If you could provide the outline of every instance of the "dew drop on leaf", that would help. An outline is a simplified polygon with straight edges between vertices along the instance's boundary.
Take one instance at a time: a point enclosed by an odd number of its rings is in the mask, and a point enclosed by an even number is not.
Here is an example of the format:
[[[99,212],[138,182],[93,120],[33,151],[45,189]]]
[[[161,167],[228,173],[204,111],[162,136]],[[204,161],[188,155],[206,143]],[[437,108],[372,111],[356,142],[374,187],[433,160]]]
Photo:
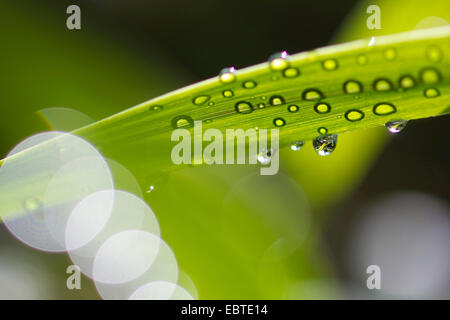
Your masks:
[[[270,163],[275,150],[272,149],[265,149],[258,153],[257,158],[258,162],[263,165],[271,164]]]
[[[434,62],[438,62],[442,59],[442,55],[443,55],[441,50],[439,47],[433,45],[429,47],[428,47],[426,51],[426,56],[429,61]]]
[[[276,95],[278,96],[272,96],[270,99],[270,103],[272,106],[281,105],[285,103],[283,97]]]
[[[328,103],[322,102],[318,103],[314,106],[315,113],[316,112],[320,114],[329,113],[331,111],[331,107]]]
[[[438,70],[437,70],[433,68],[426,68],[421,71],[420,76],[421,81],[426,84],[433,84],[437,83],[441,80],[441,76]]]
[[[253,111],[253,107],[252,106],[249,102],[241,101],[236,103],[235,108],[238,113],[244,113],[242,114],[250,113]]]
[[[223,96],[226,97],[230,97],[234,96],[234,92],[231,90],[224,90],[222,93]]]
[[[388,121],[385,125],[389,132],[393,134],[398,133],[403,130],[406,126],[407,122],[407,120],[403,120],[402,119],[398,120]]]
[[[401,77],[400,76],[399,83],[399,87],[406,89],[411,88],[415,86],[415,81],[413,77],[409,75],[405,75]]]
[[[314,139],[313,142],[313,147],[316,152],[320,155],[322,156],[326,156],[330,154],[335,150],[337,142],[337,135],[333,134],[334,135],[321,135]]]
[[[198,96],[193,99],[193,103],[196,105],[202,105],[206,103],[206,102],[210,100],[210,96],[206,95],[201,95],[199,96]]]
[[[291,105],[288,107],[288,111],[292,113],[297,112],[299,109],[300,108],[296,105]]]
[[[290,145],[290,149],[294,151],[298,151],[303,147],[304,143],[304,141],[296,141],[294,142]]]
[[[373,111],[374,114],[380,116],[388,115],[392,114],[396,112],[396,108],[393,104],[382,102],[383,103],[379,103],[374,106]]]
[[[336,59],[327,59],[322,62],[322,66],[324,70],[328,71],[332,71],[337,69],[338,68],[338,64]]]
[[[385,50],[383,54],[386,60],[392,61],[393,60],[397,57],[397,53],[395,49],[393,48],[389,48]]]
[[[243,88],[247,89],[251,89],[256,87],[257,85],[257,83],[256,82],[252,80],[247,80],[249,81],[245,81],[242,86],[243,86]]]
[[[349,80],[345,82],[343,86],[343,89],[346,94],[352,94],[359,93],[362,91],[362,87],[361,83],[355,80]]]
[[[387,91],[392,90],[393,86],[391,82],[387,79],[381,78],[383,79],[379,79],[375,80],[373,86],[375,91]]]
[[[275,71],[279,71],[287,68],[289,65],[288,60],[287,62],[288,55],[286,51],[281,51],[283,52],[276,53],[270,56],[269,59],[269,64],[271,69]]]
[[[318,100],[324,98],[324,96],[322,92],[316,89],[307,89],[303,92],[302,96],[304,100],[308,100],[309,101],[314,100]]]
[[[345,114],[345,118],[349,121],[353,122],[362,120],[364,117],[364,112],[360,111],[362,110],[355,109],[354,109],[347,111]]]
[[[299,76],[300,72],[297,68],[289,67],[291,68],[284,69],[283,72],[283,76],[286,78],[294,78],[298,76]]]
[[[236,79],[235,72],[236,71],[234,67],[231,67],[222,69],[219,75],[219,80],[223,83],[230,83],[234,81]]]
[[[188,127],[192,127],[194,122],[192,118],[188,116],[184,115],[180,115],[172,119],[172,127],[176,129],[179,128]]]
[[[440,96],[440,93],[438,89],[436,88],[428,88],[424,90],[424,96],[427,98],[434,98]]]
[[[281,127],[285,125],[286,123],[286,121],[282,118],[275,118],[273,121],[274,125],[277,127]]]

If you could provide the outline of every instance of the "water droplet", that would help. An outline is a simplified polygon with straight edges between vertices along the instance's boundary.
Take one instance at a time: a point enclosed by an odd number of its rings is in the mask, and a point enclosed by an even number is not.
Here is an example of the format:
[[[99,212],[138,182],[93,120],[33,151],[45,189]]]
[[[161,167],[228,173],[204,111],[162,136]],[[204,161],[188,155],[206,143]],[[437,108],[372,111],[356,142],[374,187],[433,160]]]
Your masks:
[[[367,56],[363,54],[361,54],[357,56],[356,59],[357,64],[362,65],[363,65],[367,64],[368,60]]]
[[[250,113],[253,111],[253,107],[252,106],[249,102],[241,101],[236,103],[235,108],[238,113],[242,113],[245,114]]]
[[[380,116],[388,115],[392,114],[396,112],[396,107],[392,104],[385,102],[381,102],[383,103],[379,103],[374,106],[373,111],[374,114]]]
[[[437,83],[441,80],[441,76],[438,70],[437,70],[433,68],[426,68],[421,71],[420,76],[421,81],[426,84],[433,84]]]
[[[184,115],[180,115],[172,119],[172,127],[176,129],[179,128],[185,127],[189,127],[193,126],[194,122],[192,118],[188,116]]]
[[[304,100],[308,100],[309,101],[314,100],[318,100],[324,98],[324,96],[322,92],[316,89],[307,89],[303,92],[302,96]]]
[[[338,68],[338,64],[336,59],[327,59],[322,62],[322,66],[324,70],[328,71],[332,71],[337,69]]]
[[[281,127],[285,125],[286,123],[286,121],[282,118],[276,118],[273,120],[273,124],[277,127]]]
[[[299,151],[303,146],[305,142],[303,141],[295,141],[297,142],[293,142],[290,147],[291,149],[291,150],[295,151]]]
[[[397,133],[401,131],[406,127],[407,121],[401,119],[399,120],[388,121],[385,125],[389,132],[393,134]]]
[[[152,185],[150,186],[149,187],[146,192],[146,193],[150,193],[154,190],[154,186]]]
[[[413,77],[409,75],[405,75],[399,78],[399,87],[406,89],[411,88],[415,86],[415,81]]]
[[[351,109],[353,110],[348,110],[345,114],[345,118],[349,121],[353,122],[362,120],[363,119],[365,115],[363,114],[365,113],[360,110],[356,109]]]
[[[316,152],[320,155],[322,156],[326,156],[330,154],[335,150],[337,142],[337,135],[333,134],[334,135],[321,135],[314,139],[313,142],[313,147]]]
[[[158,105],[156,105],[149,107],[149,110],[152,111],[159,111],[163,109],[163,107]]]
[[[362,92],[362,84],[359,82],[355,80],[349,80],[344,83],[343,88],[344,92],[348,94],[353,94]]]
[[[424,90],[424,96],[427,98],[434,98],[440,96],[440,93],[438,89],[436,88],[428,88]]]
[[[321,103],[317,103],[314,107],[314,109],[317,113],[321,114],[328,113],[331,111],[331,106],[327,103],[323,102],[319,102]]]
[[[278,96],[272,96],[270,99],[270,103],[272,106],[281,105],[285,103],[284,98],[280,96],[276,95]]]
[[[219,80],[223,83],[230,83],[234,81],[236,79],[235,72],[236,71],[234,67],[230,67],[230,68],[223,68],[219,74]]]
[[[270,56],[269,59],[269,64],[271,69],[275,71],[277,71],[285,69],[289,66],[289,64],[287,60],[288,55],[286,51],[281,52],[277,53],[276,53]]]
[[[292,113],[297,112],[299,109],[300,108],[296,105],[291,105],[288,107],[288,111]]]
[[[257,158],[258,162],[263,165],[271,164],[270,163],[275,150],[272,149],[265,149],[258,153]]]
[[[261,96],[262,101],[263,100],[266,100],[267,98],[267,96]]]
[[[297,68],[290,67],[283,70],[283,76],[287,78],[294,78],[298,76],[299,76],[300,72]]]
[[[322,135],[326,135],[328,133],[328,129],[324,127],[320,127],[319,129],[318,127],[318,133]]]
[[[373,85],[374,90],[379,91],[388,91],[392,89],[393,87],[392,83],[387,79],[386,79],[383,78],[375,80],[375,81]]]
[[[384,52],[383,54],[385,58],[386,59],[390,61],[394,60],[397,56],[397,53],[395,49],[393,48],[387,48]]]
[[[256,87],[257,85],[257,83],[256,82],[252,80],[247,80],[249,81],[246,81],[242,84],[243,88],[247,89],[251,89]]]
[[[231,90],[224,90],[222,93],[224,97],[230,97],[234,96],[234,92]]]
[[[202,95],[198,96],[193,99],[193,103],[196,105],[202,105],[207,102],[210,98],[210,96],[206,95]]]
[[[429,47],[428,47],[426,51],[426,55],[429,61],[434,62],[439,62],[442,58],[443,55],[441,49],[438,47],[433,45]]]
[[[265,104],[263,103],[258,103],[257,106],[259,109],[265,108]]]
[[[208,101],[208,106],[213,106],[216,104],[212,101],[210,101],[209,103]]]

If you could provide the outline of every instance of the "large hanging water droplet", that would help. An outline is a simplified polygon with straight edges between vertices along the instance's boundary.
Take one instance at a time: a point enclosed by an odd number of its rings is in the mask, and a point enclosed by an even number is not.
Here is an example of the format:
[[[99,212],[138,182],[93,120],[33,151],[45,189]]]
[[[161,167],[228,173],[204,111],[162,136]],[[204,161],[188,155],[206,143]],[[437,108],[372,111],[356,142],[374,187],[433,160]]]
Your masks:
[[[305,142],[303,141],[295,141],[297,142],[293,142],[290,147],[291,149],[291,150],[295,151],[299,151],[303,146]]]
[[[230,68],[223,68],[219,74],[219,80],[223,83],[230,83],[234,81],[236,79],[235,72],[236,71],[234,67],[230,67]]]
[[[286,69],[289,65],[288,60],[287,62],[288,55],[286,51],[276,53],[270,56],[269,59],[269,64],[271,69],[275,71]]]
[[[263,165],[267,165],[270,164],[274,151],[273,149],[263,149],[262,151],[258,153],[257,158],[258,162]]]
[[[393,134],[398,133],[403,130],[406,126],[407,122],[407,120],[403,120],[402,119],[398,120],[388,121],[385,125],[389,132]]]
[[[326,156],[330,154],[335,150],[337,141],[337,137],[336,133],[331,135],[321,135],[314,139],[313,142],[313,147],[316,152],[320,155],[322,156]]]

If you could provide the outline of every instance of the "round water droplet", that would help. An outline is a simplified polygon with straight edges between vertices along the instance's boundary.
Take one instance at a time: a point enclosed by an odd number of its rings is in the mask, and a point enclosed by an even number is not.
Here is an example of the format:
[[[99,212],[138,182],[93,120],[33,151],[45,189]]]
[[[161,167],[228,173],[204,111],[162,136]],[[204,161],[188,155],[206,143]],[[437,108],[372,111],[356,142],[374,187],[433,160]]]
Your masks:
[[[199,96],[198,96],[193,99],[193,103],[196,105],[202,105],[206,103],[206,102],[210,100],[210,96],[208,95],[201,95]]]
[[[401,119],[399,120],[388,121],[385,125],[389,132],[393,134],[397,133],[401,131],[406,127],[407,121]]]
[[[303,141],[296,141],[292,143],[290,147],[291,149],[291,150],[295,151],[299,151],[303,146],[305,142]]]
[[[258,108],[260,109],[265,108],[265,104],[263,103],[258,103],[257,105],[257,109]]]
[[[234,92],[231,90],[224,90],[222,93],[223,96],[226,97],[230,97],[234,96]]]
[[[441,75],[440,75],[439,71],[433,68],[426,68],[421,71],[420,76],[421,81],[426,84],[434,84],[438,83],[441,79]]]
[[[426,51],[426,56],[429,61],[433,62],[437,62],[441,61],[443,55],[441,49],[438,47],[433,45],[429,47],[428,47]]]
[[[428,88],[424,90],[424,96],[427,98],[434,98],[440,96],[440,93],[438,89],[436,88]]]
[[[361,83],[355,80],[349,80],[344,83],[343,88],[344,92],[348,94],[353,94],[362,92],[362,88],[363,88]]]
[[[263,165],[271,164],[270,163],[275,150],[272,149],[265,149],[258,153],[257,158],[258,162]]]
[[[149,109],[151,111],[159,111],[163,109],[163,107],[158,105],[153,105],[155,106],[150,106]]]
[[[335,150],[337,142],[337,135],[333,134],[334,135],[321,135],[314,139],[313,142],[313,147],[316,152],[320,155],[322,156],[326,156],[330,154]]]
[[[286,121],[282,118],[276,118],[273,120],[273,124],[277,127],[281,127],[285,125],[286,123]]]
[[[329,113],[331,111],[331,107],[328,103],[322,102],[318,103],[314,106],[315,113],[316,112],[320,114]]]
[[[283,76],[286,78],[294,78],[298,76],[299,76],[300,72],[297,68],[290,67],[283,70]]]
[[[216,104],[212,101],[210,101],[209,103],[208,101],[208,106],[213,106]]]
[[[281,105],[285,103],[284,98],[282,96],[276,95],[277,96],[272,96],[270,99],[270,103],[272,106]]]
[[[383,116],[392,114],[396,112],[396,107],[392,104],[385,102],[381,102],[383,103],[379,103],[374,106],[373,111],[374,114],[379,116]]]
[[[345,114],[345,118],[349,121],[353,122],[362,120],[364,117],[364,112],[360,111],[362,110],[355,109],[354,109],[347,111]]]
[[[256,87],[257,85],[257,83],[256,82],[252,80],[247,80],[249,81],[246,81],[242,84],[243,88],[247,89],[251,89]]]
[[[356,59],[357,64],[362,65],[363,65],[367,64],[368,60],[367,56],[363,54],[361,54],[357,56]]]
[[[304,89],[302,96],[304,100],[308,100],[309,101],[314,100],[318,100],[324,98],[324,97],[323,93],[319,90],[315,89],[306,89],[305,91]]]
[[[241,101],[236,103],[235,108],[238,113],[242,113],[245,114],[250,113],[253,111],[253,107],[252,106],[249,102]]]
[[[185,115],[181,115],[172,119],[172,127],[176,129],[179,128],[192,127],[194,123],[193,119],[190,117]]]
[[[322,135],[326,135],[328,133],[328,129],[324,127],[320,127],[319,129],[318,127],[318,133]]]
[[[337,69],[338,68],[338,64],[336,59],[327,59],[322,62],[322,66],[324,70],[328,71],[332,71]]]
[[[277,53],[276,53],[270,56],[269,59],[269,64],[271,69],[275,71],[277,71],[285,69],[289,66],[289,64],[287,60],[288,55],[286,51],[281,52]]]
[[[236,71],[234,67],[230,67],[230,68],[223,68],[219,74],[219,80],[223,83],[230,83],[236,80],[235,71]]]
[[[393,48],[389,48],[385,50],[383,54],[386,60],[392,61],[393,60],[397,57],[397,53],[395,49]]]
[[[379,91],[387,91],[392,90],[393,86],[391,82],[388,79],[383,78],[375,80],[373,86],[374,90]]]
[[[413,77],[409,75],[405,75],[399,78],[399,87],[406,89],[414,87],[416,83]]]
[[[288,111],[292,113],[297,112],[299,109],[300,108],[296,105],[292,105],[288,106]]]

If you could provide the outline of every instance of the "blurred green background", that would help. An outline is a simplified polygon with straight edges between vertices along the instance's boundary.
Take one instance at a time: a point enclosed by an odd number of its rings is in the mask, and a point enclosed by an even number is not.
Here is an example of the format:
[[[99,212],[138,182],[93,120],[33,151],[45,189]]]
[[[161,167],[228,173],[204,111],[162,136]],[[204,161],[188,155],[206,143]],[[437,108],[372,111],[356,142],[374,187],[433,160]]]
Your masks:
[[[450,241],[449,182],[448,116],[411,122],[405,131],[392,138],[381,128],[341,135],[334,154],[322,158],[313,152],[310,141],[301,152],[280,149],[281,172],[275,176],[260,176],[256,168],[222,166],[184,169],[164,178],[145,199],[159,219],[163,236],[176,255],[179,266],[193,281],[201,299],[411,298],[450,298]],[[47,108],[60,107],[74,109],[98,120],[161,94],[216,75],[224,67],[233,66],[239,68],[265,61],[270,54],[284,50],[294,53],[333,43],[438,25],[450,20],[450,4],[446,0],[418,1],[274,1],[266,0],[226,1],[222,0],[112,1],[101,0],[71,1],[60,0],[20,1],[2,0],[1,5],[0,93],[2,97],[0,124],[0,157],[4,157],[14,145],[32,134],[50,129],[37,111]],[[20,243],[1,225],[0,230],[0,298],[87,299],[99,298],[91,281],[83,277],[81,290],[66,290],[66,267],[71,263],[67,255],[38,252]],[[80,5],[82,14],[82,30],[73,31],[66,29],[66,8],[71,4]],[[366,286],[366,267],[372,264],[380,265],[382,272],[382,290],[368,290]],[[378,4],[381,9],[382,30],[367,30],[367,4]]]

